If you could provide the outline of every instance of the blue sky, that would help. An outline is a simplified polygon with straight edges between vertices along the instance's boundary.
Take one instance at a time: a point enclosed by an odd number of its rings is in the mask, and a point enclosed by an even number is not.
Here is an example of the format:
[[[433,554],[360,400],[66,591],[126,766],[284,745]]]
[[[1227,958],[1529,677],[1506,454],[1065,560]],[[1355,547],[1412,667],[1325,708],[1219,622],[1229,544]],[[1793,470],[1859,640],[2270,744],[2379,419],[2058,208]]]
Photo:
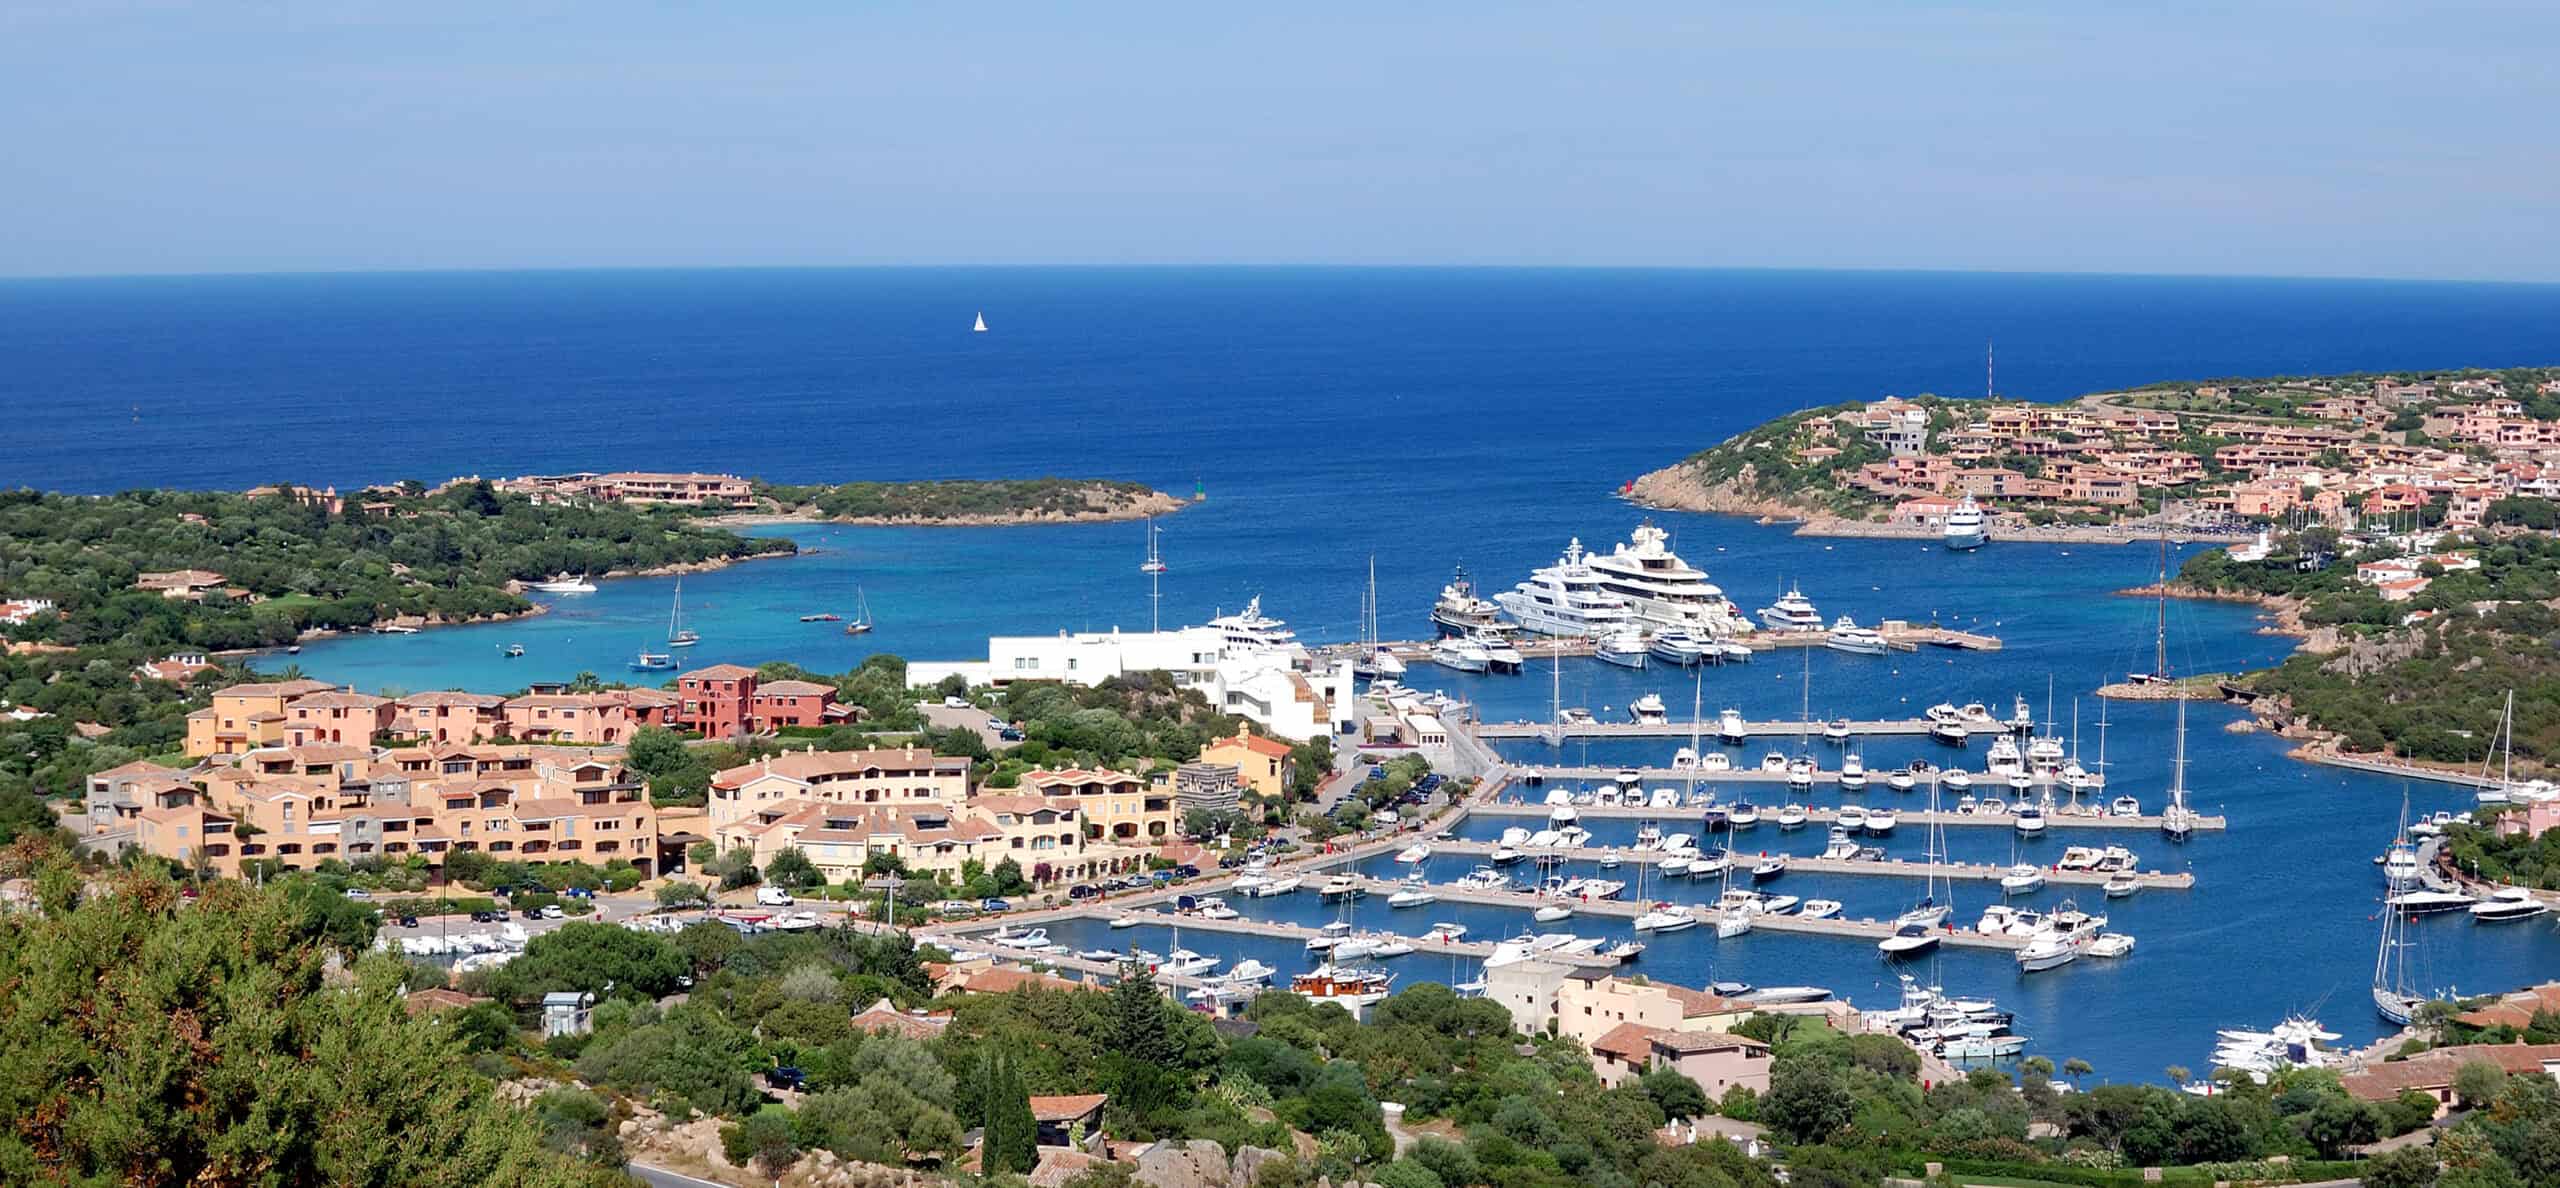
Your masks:
[[[656,265],[1358,263],[1838,267],[2560,279],[2560,4],[1912,4],[1298,4],[35,3],[0,9],[0,275]]]

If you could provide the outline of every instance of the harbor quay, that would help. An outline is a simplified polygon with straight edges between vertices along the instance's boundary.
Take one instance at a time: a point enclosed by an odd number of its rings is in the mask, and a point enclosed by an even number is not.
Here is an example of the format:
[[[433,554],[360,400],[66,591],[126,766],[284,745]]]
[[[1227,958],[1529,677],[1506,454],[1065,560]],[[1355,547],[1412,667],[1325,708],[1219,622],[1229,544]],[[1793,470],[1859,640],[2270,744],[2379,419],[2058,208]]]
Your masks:
[[[1901,859],[1861,860],[1788,855],[1786,859],[1789,870],[1807,873],[1996,881],[2011,872],[2011,866],[1990,863],[1932,862]],[[1632,851],[1598,847],[1537,850],[1533,856],[1585,862],[1611,857],[1630,865],[1653,866],[1662,859],[1658,851]],[[2061,869],[2048,864],[2039,868],[2048,883],[2100,887],[2111,877],[2111,872]],[[2191,890],[2195,881],[2191,872],[2133,872],[2144,888]],[[1431,843],[1435,854],[1487,856],[1497,848],[1496,844],[1476,841],[1440,841]]]
[[[1717,738],[1720,724],[1715,721],[1696,722],[1667,721],[1647,723],[1629,722],[1573,722],[1550,724],[1530,722],[1485,723],[1474,727],[1480,737],[1493,740],[1511,740],[1555,737],[1576,738]],[[1933,726],[1926,718],[1847,721],[1847,732],[1854,736],[1925,736]],[[1792,720],[1744,723],[1752,738],[1767,735],[1797,737],[1821,734],[1840,723]]]
[[[2161,820],[2151,814],[2129,817],[2057,809],[2044,819],[2055,830],[2161,830]],[[1903,824],[1944,824],[1948,827],[2015,827],[2018,815],[2005,812],[1930,812],[1926,809],[1894,809],[1894,819]],[[1644,804],[1573,804],[1576,817],[1604,817],[1608,819],[1686,819],[1698,813],[1694,806],[1686,809],[1655,809]],[[1519,801],[1488,801],[1468,810],[1489,817],[1548,817],[1554,810],[1544,804],[1523,804]],[[1732,783],[1784,783],[1784,776],[1758,771],[1718,773],[1718,782],[1727,776],[1752,776]],[[1805,822],[1834,822],[1841,817],[1841,809],[1806,808]],[[2231,826],[2225,817],[2196,817],[2196,832],[2216,832]],[[1604,776],[1572,776],[1573,771],[1603,771],[1603,768],[1549,768],[1548,778],[1600,778]]]
[[[1888,920],[1828,918],[1817,919],[1762,913],[1751,916],[1753,929],[1857,939],[1879,940],[1893,934],[1897,925]],[[1430,883],[1427,888],[1442,901],[1515,908],[1530,911],[1562,901],[1528,892],[1483,890]],[[1631,921],[1648,910],[1650,904],[1618,900],[1570,900],[1576,919],[1603,917]],[[2011,951],[2025,947],[2028,938],[2001,934],[1986,934],[1951,926],[1941,932],[1944,944]],[[1353,875],[1366,893],[1391,893],[1409,886],[1398,881]]]

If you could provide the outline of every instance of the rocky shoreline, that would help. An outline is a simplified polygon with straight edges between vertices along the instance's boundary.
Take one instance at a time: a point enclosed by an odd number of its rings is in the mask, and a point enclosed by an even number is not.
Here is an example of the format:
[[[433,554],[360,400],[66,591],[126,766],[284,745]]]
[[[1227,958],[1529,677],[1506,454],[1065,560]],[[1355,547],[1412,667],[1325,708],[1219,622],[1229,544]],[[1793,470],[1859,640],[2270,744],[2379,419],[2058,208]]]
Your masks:
[[[1752,517],[1762,523],[1795,522],[1797,536],[1847,538],[1932,540],[1941,536],[1938,528],[1844,516],[1786,498],[1764,495],[1748,488],[1753,472],[1748,466],[1733,480],[1711,483],[1698,476],[1694,464],[1683,462],[1649,472],[1633,482],[1625,497],[1642,508]],[[2158,530],[2135,525],[2032,525],[2002,523],[1993,525],[1993,542],[2117,545],[2158,542]],[[2180,543],[2215,542],[2232,539],[2225,535],[2173,530],[2168,537]]]

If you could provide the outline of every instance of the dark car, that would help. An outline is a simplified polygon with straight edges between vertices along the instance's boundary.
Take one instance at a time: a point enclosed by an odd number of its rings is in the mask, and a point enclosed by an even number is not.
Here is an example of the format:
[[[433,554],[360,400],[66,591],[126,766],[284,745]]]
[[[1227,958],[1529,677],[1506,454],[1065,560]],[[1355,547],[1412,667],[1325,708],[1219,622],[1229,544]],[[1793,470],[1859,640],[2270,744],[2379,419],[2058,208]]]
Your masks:
[[[980,901],[980,911],[990,913],[999,913],[1009,911],[1010,907],[1008,902],[999,898],[990,898]]]
[[[803,1070],[790,1066],[779,1066],[766,1070],[765,1078],[772,1088],[796,1090],[802,1087],[805,1077]]]
[[[1024,740],[1025,734],[1021,729],[1008,726],[998,731],[998,736],[1002,741],[1017,742]]]
[[[528,920],[535,920],[541,918],[540,910],[536,908],[525,908],[520,913],[521,918]]]
[[[419,926],[419,919],[414,915],[404,914],[397,919],[400,927],[414,928]]]
[[[1090,899],[1099,894],[1099,890],[1094,885],[1080,883],[1072,886],[1069,891],[1070,900]]]
[[[476,923],[484,923],[497,922],[497,913],[489,910],[476,910],[470,913],[470,919]]]
[[[1199,867],[1192,864],[1181,864],[1173,868],[1172,875],[1177,878],[1188,879],[1197,877],[1200,873]]]

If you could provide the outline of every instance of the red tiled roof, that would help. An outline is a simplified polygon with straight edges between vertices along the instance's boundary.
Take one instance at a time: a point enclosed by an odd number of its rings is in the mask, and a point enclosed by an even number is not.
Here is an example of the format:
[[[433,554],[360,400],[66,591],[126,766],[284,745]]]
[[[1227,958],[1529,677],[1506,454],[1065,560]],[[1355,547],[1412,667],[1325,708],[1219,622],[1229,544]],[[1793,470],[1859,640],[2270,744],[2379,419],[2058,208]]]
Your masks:
[[[734,664],[719,664],[682,673],[679,679],[733,680],[755,677],[755,670]]]
[[[1043,1122],[1066,1122],[1075,1120],[1102,1108],[1107,1102],[1108,1094],[1090,1094],[1054,1096],[1030,1096],[1029,1103],[1036,1120]]]
[[[1278,740],[1246,731],[1240,731],[1237,737],[1218,740],[1211,744],[1211,749],[1240,745],[1251,752],[1273,758],[1284,758],[1292,751],[1289,745]]]
[[[1649,1059],[1653,1038],[1664,1033],[1658,1029],[1631,1022],[1620,1024],[1590,1044],[1590,1050],[1596,1055],[1611,1056],[1627,1063],[1640,1064]]]

